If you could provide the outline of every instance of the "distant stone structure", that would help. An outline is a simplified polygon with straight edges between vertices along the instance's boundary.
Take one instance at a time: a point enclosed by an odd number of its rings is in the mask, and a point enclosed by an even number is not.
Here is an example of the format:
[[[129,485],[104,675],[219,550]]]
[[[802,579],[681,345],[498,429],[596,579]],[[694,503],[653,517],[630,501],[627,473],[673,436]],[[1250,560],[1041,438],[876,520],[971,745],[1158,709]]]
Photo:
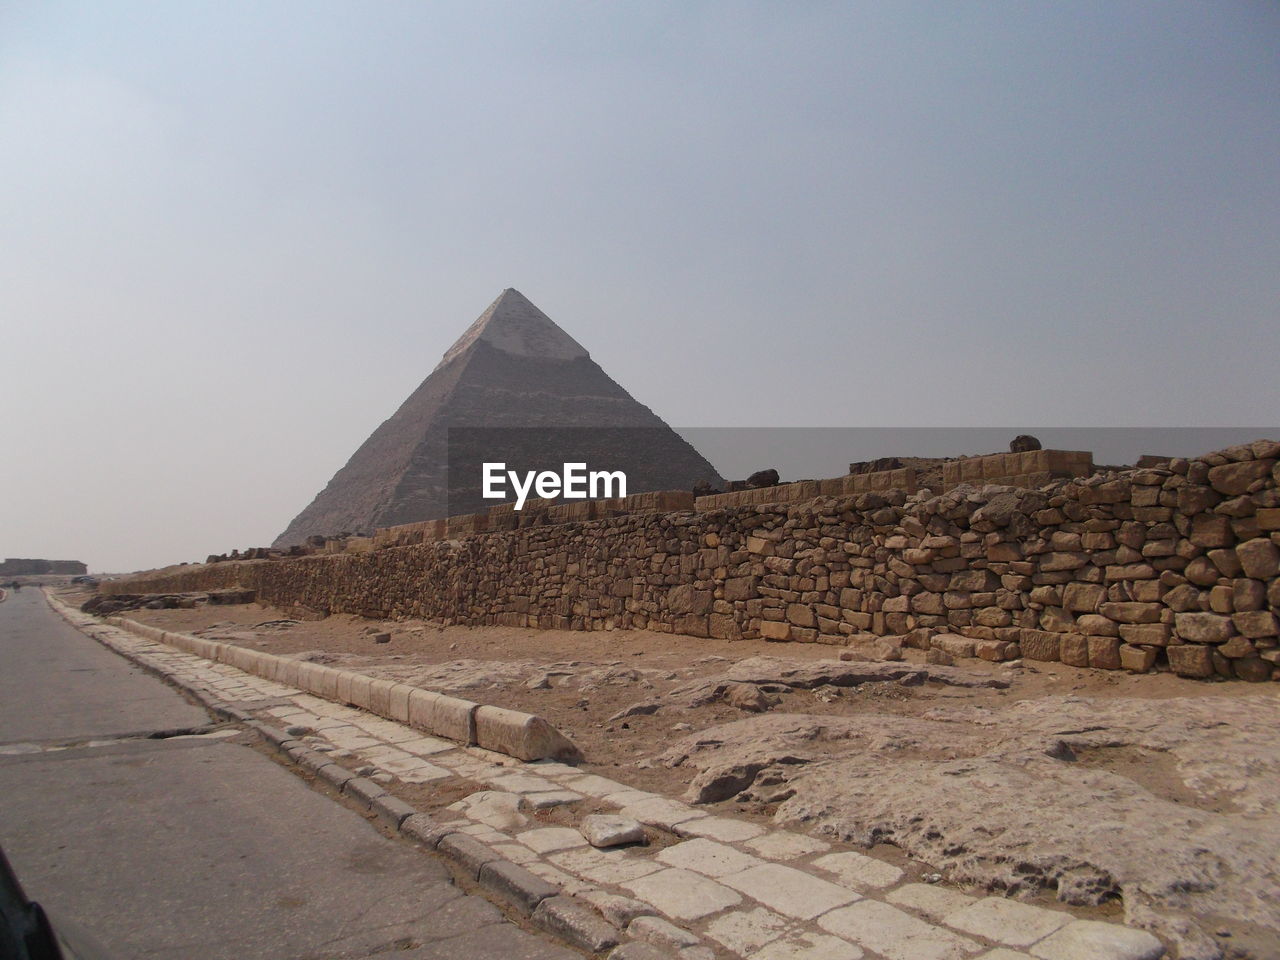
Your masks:
[[[603,468],[626,472],[629,493],[670,489],[691,490],[700,483],[722,488],[723,482],[712,465],[650,409],[634,399],[590,358],[588,352],[518,291],[507,288],[446,353],[435,369],[404,403],[365,442],[329,483],[272,544],[276,549],[305,543],[310,536],[331,536],[342,531],[366,531],[446,517],[481,507],[474,503],[450,505],[448,462],[450,428],[637,428],[638,443],[615,443]],[[562,450],[540,448],[536,455],[549,466],[560,466]]]
[[[77,575],[87,574],[87,566],[81,561],[10,558],[0,563],[0,576]]]

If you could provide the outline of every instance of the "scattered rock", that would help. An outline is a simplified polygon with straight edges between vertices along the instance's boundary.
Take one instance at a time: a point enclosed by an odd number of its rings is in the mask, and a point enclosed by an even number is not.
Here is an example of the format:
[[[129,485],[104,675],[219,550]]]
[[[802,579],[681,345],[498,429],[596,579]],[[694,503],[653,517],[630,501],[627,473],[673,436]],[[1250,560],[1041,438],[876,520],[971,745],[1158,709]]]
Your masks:
[[[638,702],[629,706],[609,717],[607,722],[614,722],[628,717],[653,715],[662,707],[662,700],[647,700]]]
[[[776,469],[770,468],[750,474],[746,481],[748,487],[753,488],[771,487],[776,486],[780,483],[780,476]]]
[[[766,711],[778,703],[777,699],[768,695],[758,686],[753,684],[737,682],[732,682],[725,685],[721,697],[726,704],[747,712],[758,713]]]
[[[832,703],[841,697],[841,692],[839,688],[828,685],[824,685],[819,687],[814,688],[813,693],[815,698],[824,703]]]
[[[605,848],[646,842],[646,836],[643,825],[634,819],[613,815],[596,814],[583,817],[578,828],[583,837],[594,847]]]
[[[519,811],[521,798],[518,794],[499,791],[478,791],[450,805],[448,809],[465,813],[469,818],[485,824],[497,830],[510,831],[528,824],[527,818]]]

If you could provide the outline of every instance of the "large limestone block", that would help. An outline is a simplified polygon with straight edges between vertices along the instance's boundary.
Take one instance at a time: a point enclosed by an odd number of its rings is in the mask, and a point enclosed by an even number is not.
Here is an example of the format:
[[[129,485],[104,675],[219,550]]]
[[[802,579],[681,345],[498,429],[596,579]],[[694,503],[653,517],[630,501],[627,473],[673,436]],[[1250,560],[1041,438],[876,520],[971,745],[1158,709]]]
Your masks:
[[[409,700],[412,693],[416,688],[404,683],[397,683],[391,689],[388,696],[389,706],[387,715],[390,719],[404,723],[409,723]]]
[[[1151,623],[1149,624],[1125,624],[1120,626],[1120,635],[1127,643],[1148,646],[1167,646],[1170,640],[1171,630],[1169,624],[1159,623]]]
[[[1193,517],[1188,539],[1195,545],[1208,548],[1213,548],[1230,546],[1235,540],[1229,518],[1218,514],[1202,513]]]
[[[953,657],[962,658],[969,658],[975,656],[975,640],[956,634],[938,634],[932,638],[931,644],[934,649],[941,650]]]
[[[1119,652],[1120,646],[1120,641],[1114,637],[1106,636],[1090,636],[1088,640],[1089,665],[1094,668],[1101,669],[1120,669],[1122,665]]]
[[[1028,628],[1021,631],[1020,645],[1024,658],[1042,661],[1060,661],[1061,634]]]
[[[1123,623],[1158,623],[1161,618],[1162,605],[1157,603],[1123,602],[1110,602],[1100,604],[1099,612],[1104,616],[1112,620]]]
[[[1269,611],[1262,610],[1236,612],[1232,617],[1232,621],[1239,633],[1245,637],[1256,639],[1260,638],[1273,637],[1280,633],[1280,626],[1275,615]]]
[[[760,624],[760,634],[763,639],[771,641],[786,641],[790,639],[791,631],[791,627],[789,623],[774,621],[762,621]]]
[[[1196,644],[1171,645],[1167,650],[1170,668],[1180,676],[1196,678],[1206,678],[1215,674],[1210,647]]]
[[[1153,667],[1156,659],[1156,649],[1137,646],[1125,643],[1121,645],[1119,653],[1122,667],[1127,670],[1138,673],[1146,673]]]
[[[1090,636],[1107,637],[1114,637],[1118,635],[1119,631],[1117,623],[1107,617],[1096,614],[1084,614],[1077,618],[1076,625],[1077,629]]]
[[[1175,613],[1175,632],[1178,637],[1186,642],[1200,644],[1225,642],[1236,632],[1230,616],[1199,611],[1198,613]]]
[[[1085,667],[1089,666],[1088,636],[1070,633],[1061,635],[1060,646],[1060,657],[1062,662],[1072,666]]]
[[[390,691],[396,685],[396,681],[382,678],[374,678],[370,685],[368,710],[386,718],[390,715]],[[334,694],[336,695],[336,683]]]
[[[1208,475],[1209,482],[1217,492],[1229,496],[1237,496],[1247,493],[1254,482],[1270,475],[1272,468],[1275,464],[1275,460],[1252,460],[1226,464],[1210,468]]]
[[[409,696],[409,725],[426,732],[466,744],[476,744],[476,727],[474,715],[478,708],[476,703],[414,687]]]
[[[337,699],[337,688],[340,671],[328,666],[313,664],[314,670],[310,672],[310,685],[307,689],[316,696],[331,700]]]
[[[1237,546],[1235,552],[1245,575],[1258,580],[1268,580],[1280,573],[1280,550],[1269,539],[1255,538]]]
[[[477,708],[474,715],[475,727],[475,739],[478,746],[529,761],[551,759],[570,762],[582,758],[579,749],[543,718],[531,714],[485,705]]]
[[[1065,609],[1079,613],[1092,613],[1098,610],[1099,605],[1106,601],[1106,588],[1100,585],[1076,582],[1071,582],[1066,585],[1063,590],[1062,604]]]

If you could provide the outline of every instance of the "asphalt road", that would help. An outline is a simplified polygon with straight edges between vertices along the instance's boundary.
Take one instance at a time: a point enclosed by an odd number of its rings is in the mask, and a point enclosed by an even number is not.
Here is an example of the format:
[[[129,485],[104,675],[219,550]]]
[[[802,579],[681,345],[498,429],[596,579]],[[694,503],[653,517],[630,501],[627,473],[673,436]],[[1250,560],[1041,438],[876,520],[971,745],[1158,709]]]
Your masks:
[[[112,735],[201,726],[212,719],[171,689],[76,631],[50,610],[39,592],[28,587],[0,604],[0,841],[31,898],[90,931],[115,957],[169,960],[437,960],[581,960],[581,955],[507,921],[493,905],[454,886],[443,863],[375,830],[364,818],[319,793],[252,747],[208,737],[111,740]]]

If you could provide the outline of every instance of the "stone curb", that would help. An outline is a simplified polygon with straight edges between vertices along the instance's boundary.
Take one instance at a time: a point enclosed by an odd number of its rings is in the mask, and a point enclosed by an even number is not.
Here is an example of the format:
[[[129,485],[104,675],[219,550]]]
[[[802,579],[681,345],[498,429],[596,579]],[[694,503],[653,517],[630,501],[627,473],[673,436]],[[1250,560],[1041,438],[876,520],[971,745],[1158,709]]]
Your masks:
[[[398,831],[401,825],[409,816],[416,815],[419,811],[404,801],[388,793],[375,799],[372,805],[372,809],[382,821],[390,827]]]
[[[426,814],[416,813],[403,821],[400,827],[401,832],[416,842],[434,851],[442,839],[453,830],[440,825]]]
[[[595,954],[619,945],[618,931],[588,908],[567,896],[561,895],[540,901],[531,918],[534,922],[548,931],[581,948]]]
[[[479,878],[480,883],[501,896],[527,916],[532,914],[543,900],[560,895],[561,891],[558,887],[517,864],[504,860],[494,860],[481,867]]]
[[[106,622],[153,641],[307,692],[317,697],[357,707],[436,736],[502,753],[524,761],[551,760],[570,762],[582,759],[579,749],[545,719],[535,715],[479,704],[390,680],[302,661],[177,632],[167,631],[120,616],[108,616]]]
[[[620,932],[585,905],[564,894],[559,887],[493,852],[486,844],[447,825],[443,825],[388,792],[374,781],[361,777],[292,738],[284,729],[256,720],[245,724],[285,757],[308,768],[331,784],[337,781],[344,796],[377,815],[382,822],[410,840],[449,858],[491,895],[530,918],[535,924],[573,945],[597,953],[619,945]]]
[[[440,840],[436,848],[438,852],[445,854],[467,869],[472,878],[478,880],[482,869],[487,864],[501,859],[498,854],[494,853],[487,845],[464,833],[453,832],[446,835]]]
[[[300,745],[283,730],[255,720],[249,725],[288,758],[308,767],[320,760],[314,771],[329,783],[340,782],[342,794],[375,813],[385,824],[409,839],[449,858],[484,889],[550,933],[581,949],[599,953],[619,945],[620,932],[588,907],[565,895],[560,888],[496,853],[479,840],[441,824],[385,791],[379,784],[356,775],[318,753]]]
[[[386,789],[377,783],[364,777],[357,776],[345,782],[341,790],[342,794],[355,800],[367,810],[372,810],[374,802],[387,794]]]

